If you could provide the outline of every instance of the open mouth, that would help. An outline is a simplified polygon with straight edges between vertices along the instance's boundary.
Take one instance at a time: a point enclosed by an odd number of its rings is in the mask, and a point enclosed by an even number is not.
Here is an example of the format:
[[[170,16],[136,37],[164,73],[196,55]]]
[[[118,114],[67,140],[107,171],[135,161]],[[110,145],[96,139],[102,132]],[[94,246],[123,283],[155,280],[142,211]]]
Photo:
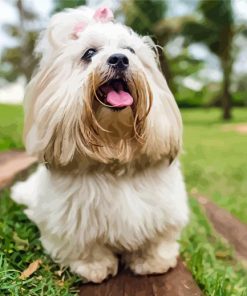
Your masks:
[[[100,86],[97,91],[97,98],[100,103],[106,107],[111,108],[114,110],[121,110],[133,104],[133,98],[128,88],[128,86],[126,82],[122,79],[111,79],[106,83]]]

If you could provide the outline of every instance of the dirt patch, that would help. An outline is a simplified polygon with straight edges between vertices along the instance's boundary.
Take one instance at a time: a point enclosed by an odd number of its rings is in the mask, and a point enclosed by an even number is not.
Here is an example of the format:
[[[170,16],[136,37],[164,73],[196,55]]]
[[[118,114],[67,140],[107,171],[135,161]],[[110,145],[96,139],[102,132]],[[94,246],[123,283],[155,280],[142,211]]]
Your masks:
[[[234,247],[239,256],[245,260],[247,260],[247,225],[241,222],[231,214],[227,211],[221,208],[206,198],[202,196],[197,196],[196,198],[203,207],[204,208],[209,219],[212,223],[215,229]]]
[[[154,296],[201,296],[203,295],[201,291],[194,280],[191,274],[187,269],[181,259],[179,259],[177,267],[171,270],[167,273],[163,275],[149,276],[137,276],[133,275],[130,271],[123,270],[119,272],[117,276],[106,281],[99,285],[93,284],[86,284],[81,287],[79,296],[82,296]]]
[[[224,126],[223,129],[225,131],[233,131],[243,134],[247,134],[247,122],[246,124],[230,125]]]
[[[9,152],[4,152],[0,153],[0,190],[10,185],[15,179],[18,175],[22,174],[26,171],[36,162],[36,158],[28,156],[25,152],[21,151],[7,151]]]
[[[25,153],[24,151],[12,150],[13,151],[0,152],[0,169],[3,165],[3,164],[7,163],[7,162],[12,160],[13,159],[20,157],[22,157]]]

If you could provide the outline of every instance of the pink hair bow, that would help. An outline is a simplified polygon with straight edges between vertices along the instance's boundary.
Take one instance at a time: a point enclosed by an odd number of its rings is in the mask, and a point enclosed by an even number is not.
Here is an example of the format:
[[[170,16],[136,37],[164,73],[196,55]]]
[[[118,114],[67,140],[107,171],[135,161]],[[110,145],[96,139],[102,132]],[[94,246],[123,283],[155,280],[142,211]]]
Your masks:
[[[108,22],[112,20],[113,20],[114,16],[112,11],[107,7],[102,7],[98,9],[97,9],[93,17],[97,22]]]
[[[93,16],[93,18],[96,22],[100,22],[104,23],[112,21],[114,18],[114,16],[112,10],[107,7],[101,7],[96,10]],[[86,27],[88,24],[87,22],[83,21],[82,21],[77,24],[76,25],[73,30],[73,35],[76,39],[77,38],[79,37],[79,33],[83,31]]]

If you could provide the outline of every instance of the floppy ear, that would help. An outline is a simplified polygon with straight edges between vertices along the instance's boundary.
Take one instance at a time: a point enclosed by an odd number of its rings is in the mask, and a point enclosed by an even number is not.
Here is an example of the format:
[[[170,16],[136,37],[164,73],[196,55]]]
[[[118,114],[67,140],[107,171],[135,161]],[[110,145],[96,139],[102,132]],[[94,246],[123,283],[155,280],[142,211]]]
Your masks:
[[[30,154],[38,156],[40,160],[44,160],[44,156],[53,144],[54,158],[63,157],[62,153],[69,151],[66,155],[66,161],[71,158],[75,150],[73,145],[68,146],[72,142],[67,138],[61,138],[61,133],[66,134],[64,128],[69,127],[68,120],[64,114],[65,106],[69,110],[73,110],[67,113],[75,114],[77,110],[77,90],[72,84],[80,84],[80,77],[75,70],[72,74],[70,63],[66,64],[66,60],[61,62],[60,58],[63,53],[63,48],[70,42],[76,42],[73,39],[73,33],[77,24],[83,21],[87,22],[93,17],[94,11],[86,7],[82,7],[78,9],[70,9],[54,15],[51,19],[46,30],[41,35],[36,48],[36,53],[41,55],[40,65],[37,70],[34,76],[28,85],[26,90],[24,104],[25,113],[24,138],[26,149]],[[71,81],[71,83],[62,83],[65,81]],[[72,96],[75,100],[70,100]],[[60,135],[57,135],[58,131],[60,131]]]
[[[83,112],[84,108],[81,108],[82,103],[80,99],[81,89],[73,86],[79,84],[76,79],[80,76],[69,71],[67,71],[67,67],[59,67],[61,64],[52,63],[51,68],[55,71],[50,71],[50,68],[41,68],[28,85],[25,96],[24,105],[25,112],[24,135],[25,146],[28,153],[37,157],[39,161],[46,162],[53,166],[60,165],[66,165],[72,160],[76,152],[77,134],[82,126],[77,123],[83,120]],[[54,72],[59,74],[54,74]]]
[[[87,26],[91,23],[111,21],[113,15],[110,10],[106,8],[102,8],[95,11],[85,7],[75,9],[70,9],[53,16],[47,28],[41,37],[37,45],[36,52],[41,54],[41,62],[34,76],[27,87],[24,103],[25,112],[24,139],[26,149],[28,153],[36,156],[42,161],[46,161],[55,165],[67,165],[78,151],[77,147],[82,139],[81,133],[84,129],[83,121],[85,112],[82,106],[83,102],[81,99],[82,90],[86,87],[82,84],[83,78],[80,68],[73,67],[71,60],[66,58],[65,46],[75,42],[84,28],[83,25]]]
[[[153,159],[156,160],[166,157],[170,163],[175,159],[181,150],[182,146],[182,122],[181,115],[173,95],[170,90],[164,77],[159,68],[159,63],[153,50],[155,46],[153,42],[146,38],[144,41],[148,46],[145,53],[147,61],[149,61],[148,65],[144,64],[146,75],[147,76],[153,97],[152,107],[147,119],[146,130],[146,142],[143,148],[148,155]]]
[[[24,136],[24,140],[27,151],[31,154],[38,156],[42,160],[44,151],[54,137],[54,130],[59,128],[66,118],[63,115],[63,104],[67,104],[67,108],[72,107],[73,101],[69,98],[69,95],[65,96],[67,93],[72,95],[74,88],[68,92],[65,88],[73,84],[63,84],[64,79],[68,80],[73,78],[69,71],[70,67],[62,67],[65,65],[59,61],[59,55],[63,52],[63,48],[70,42],[74,42],[73,37],[73,33],[77,25],[83,21],[88,23],[93,17],[94,11],[86,7],[82,7],[75,9],[69,9],[53,15],[45,31],[41,34],[36,46],[35,52],[41,56],[40,64],[34,76],[28,85],[25,94],[24,105],[25,113]],[[61,100],[61,94],[63,94],[63,100]],[[73,151],[73,147],[70,147],[70,151]]]

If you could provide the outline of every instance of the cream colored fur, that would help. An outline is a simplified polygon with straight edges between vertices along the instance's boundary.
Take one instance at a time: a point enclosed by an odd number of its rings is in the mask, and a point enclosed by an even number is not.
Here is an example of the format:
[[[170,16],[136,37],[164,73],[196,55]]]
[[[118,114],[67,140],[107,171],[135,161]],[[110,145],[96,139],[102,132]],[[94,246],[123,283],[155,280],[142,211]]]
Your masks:
[[[117,274],[118,264],[117,255],[121,255],[122,261],[137,274],[162,273],[175,266],[179,250],[177,241],[181,231],[188,221],[187,198],[183,179],[177,157],[181,149],[182,135],[182,126],[180,114],[174,99],[156,63],[155,48],[149,38],[139,36],[123,25],[111,22],[103,23],[96,22],[92,18],[94,11],[86,8],[78,8],[54,15],[36,50],[41,53],[41,61],[36,73],[28,87],[25,100],[25,142],[28,153],[37,156],[41,163],[37,170],[27,181],[18,183],[12,189],[12,197],[15,201],[27,205],[26,214],[40,229],[42,243],[45,249],[55,261],[90,281],[99,283],[109,276]],[[129,58],[128,84],[135,102],[134,107],[115,112],[99,104],[95,98],[95,89],[113,74],[106,64],[107,57],[116,52],[125,54]],[[98,52],[92,59],[91,63],[83,63],[80,59],[84,51],[91,47],[99,48]],[[74,26],[81,20],[87,21],[88,25],[75,40],[72,34]],[[135,55],[126,48],[131,46],[135,51]]]

